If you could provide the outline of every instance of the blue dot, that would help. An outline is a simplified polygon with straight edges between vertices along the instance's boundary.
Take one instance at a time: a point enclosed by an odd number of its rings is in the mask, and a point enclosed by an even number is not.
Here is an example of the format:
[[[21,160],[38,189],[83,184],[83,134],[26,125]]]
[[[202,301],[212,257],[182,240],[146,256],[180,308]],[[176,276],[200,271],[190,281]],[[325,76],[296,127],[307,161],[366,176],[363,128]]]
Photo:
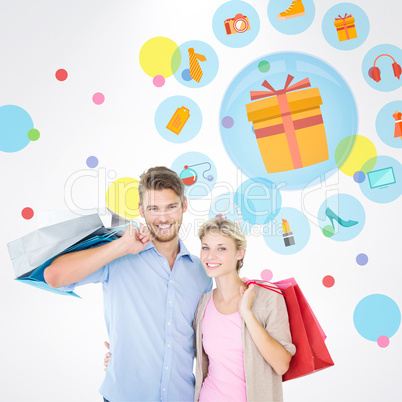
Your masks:
[[[13,105],[8,105],[0,107],[0,151],[7,152],[16,152],[21,150],[27,146],[30,142],[28,135],[28,132],[34,127],[33,122],[29,114],[23,108]]]
[[[98,160],[95,156],[91,156],[87,158],[86,163],[89,168],[94,168],[98,166]]]
[[[368,261],[368,256],[366,254],[362,253],[358,255],[357,254],[356,260],[357,264],[359,264],[361,266],[366,265]]]
[[[182,79],[185,81],[191,81],[192,79],[190,75],[190,70],[188,69],[184,69],[182,72]]]
[[[364,172],[360,171],[358,171],[354,173],[353,178],[356,183],[360,183],[364,182],[366,176]]]
[[[380,336],[385,336],[389,338],[393,336],[399,328],[401,321],[401,313],[398,306],[390,297],[380,294],[372,294],[362,299],[357,305],[354,311],[353,317],[353,321],[356,329],[361,336],[368,340],[376,342]]]

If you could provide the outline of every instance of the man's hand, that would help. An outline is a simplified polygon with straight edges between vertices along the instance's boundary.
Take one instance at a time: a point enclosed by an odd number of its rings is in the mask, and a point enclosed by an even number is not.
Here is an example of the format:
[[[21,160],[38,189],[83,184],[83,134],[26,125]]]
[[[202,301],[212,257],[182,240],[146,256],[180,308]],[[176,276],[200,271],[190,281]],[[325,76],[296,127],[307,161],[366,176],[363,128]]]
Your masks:
[[[110,351],[109,353],[108,351],[105,355],[104,362],[105,370],[104,368],[105,372],[108,366],[111,355]],[[104,344],[107,348],[108,349],[109,349],[109,345],[110,346],[108,342],[106,341],[105,340]]]
[[[146,226],[140,223],[140,231],[132,224],[127,227],[127,228],[124,234],[119,240],[124,247],[128,254],[137,254],[140,252],[152,241],[153,237]]]

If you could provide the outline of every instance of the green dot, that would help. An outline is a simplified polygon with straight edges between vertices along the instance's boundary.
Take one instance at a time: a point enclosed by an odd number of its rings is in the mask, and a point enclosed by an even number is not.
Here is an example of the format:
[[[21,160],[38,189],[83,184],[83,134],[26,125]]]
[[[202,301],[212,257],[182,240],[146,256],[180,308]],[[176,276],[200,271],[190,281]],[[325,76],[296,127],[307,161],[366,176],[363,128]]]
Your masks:
[[[40,134],[38,130],[36,129],[32,129],[28,131],[28,138],[32,141],[36,141],[40,138]]]
[[[265,73],[269,71],[270,69],[270,63],[268,61],[264,60],[260,62],[259,61],[258,67],[259,71],[263,73]]]
[[[333,236],[335,232],[334,228],[330,225],[326,225],[322,230],[323,235],[329,238]]]

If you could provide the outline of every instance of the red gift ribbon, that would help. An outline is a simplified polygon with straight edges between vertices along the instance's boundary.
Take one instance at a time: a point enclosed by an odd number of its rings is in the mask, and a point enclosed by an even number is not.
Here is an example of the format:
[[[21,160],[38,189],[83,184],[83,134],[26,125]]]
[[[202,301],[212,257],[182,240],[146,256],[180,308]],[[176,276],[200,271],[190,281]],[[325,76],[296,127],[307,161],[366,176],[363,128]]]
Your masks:
[[[289,86],[294,77],[288,74],[284,89],[276,90],[265,80],[261,85],[270,91],[250,91],[251,100],[255,100],[272,96],[278,96],[278,103],[283,122],[286,138],[288,143],[292,161],[293,163],[294,169],[302,168],[303,166],[295,131],[294,123],[292,119],[289,105],[286,94],[292,91],[310,87],[312,86],[308,78],[306,78],[290,86]],[[257,135],[259,130],[255,130]]]
[[[346,12],[344,17],[340,17],[342,16],[338,15],[339,18],[335,18],[336,21],[342,20],[344,25],[344,28],[346,35],[348,41],[350,39],[346,22],[346,19],[352,17],[352,16],[350,13],[348,16]],[[352,28],[354,26],[353,24]]]
[[[245,282],[245,284],[247,287],[251,284],[254,284],[277,293],[286,297],[286,296],[278,287],[274,286],[266,285],[266,283],[270,283],[271,282],[256,280],[249,280]]]

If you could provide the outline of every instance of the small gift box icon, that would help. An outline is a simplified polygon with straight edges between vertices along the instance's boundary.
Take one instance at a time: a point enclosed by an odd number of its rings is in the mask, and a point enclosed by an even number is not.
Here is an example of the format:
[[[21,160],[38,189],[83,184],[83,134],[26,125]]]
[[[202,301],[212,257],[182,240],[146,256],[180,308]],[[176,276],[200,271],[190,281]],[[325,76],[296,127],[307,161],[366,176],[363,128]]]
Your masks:
[[[338,15],[338,18],[335,18],[334,25],[337,31],[339,41],[343,41],[352,39],[357,38],[357,34],[355,25],[355,21],[354,17],[350,14],[345,13],[345,17],[341,17],[341,15]]]
[[[251,100],[258,101],[246,104],[248,120],[252,121],[260,152],[268,174],[296,169],[316,164],[329,159],[326,135],[320,107],[322,100],[318,88],[303,89],[311,86],[310,81],[306,78],[296,84],[289,86],[294,77],[288,74],[284,89],[276,90],[265,80],[261,85],[270,91],[250,91]]]

